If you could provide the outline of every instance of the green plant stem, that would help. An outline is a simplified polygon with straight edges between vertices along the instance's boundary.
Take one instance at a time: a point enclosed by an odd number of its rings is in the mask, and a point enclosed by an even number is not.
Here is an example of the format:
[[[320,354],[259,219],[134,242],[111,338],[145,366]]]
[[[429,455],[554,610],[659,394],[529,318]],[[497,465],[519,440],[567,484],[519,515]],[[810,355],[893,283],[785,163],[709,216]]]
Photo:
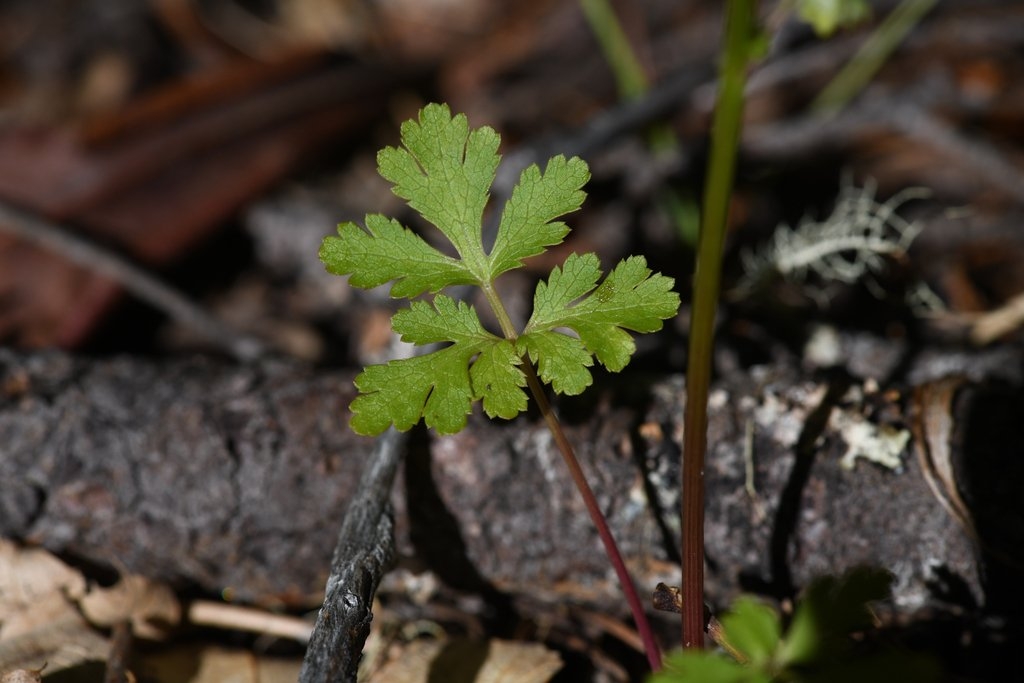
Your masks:
[[[645,649],[645,653],[652,671],[659,671],[662,667],[660,650],[637,590],[604,515],[557,417],[547,397],[542,384],[529,358],[524,356],[521,365],[532,395],[570,473],[572,479],[584,501],[585,506],[603,544],[607,556],[617,575]],[[489,283],[481,286],[506,338],[514,343],[518,335],[505,308],[493,286]]]
[[[610,0],[580,0],[581,9],[614,75],[620,97],[624,100],[635,100],[648,92],[650,80],[620,23]],[[681,237],[688,246],[696,245],[699,219],[694,201],[688,199],[682,194],[668,190],[659,193],[658,202],[675,225]],[[647,130],[648,147],[658,156],[673,154],[679,150],[678,140],[671,126],[665,122],[650,124]]]
[[[725,37],[717,100],[712,128],[711,155],[704,194],[701,229],[699,234],[689,344],[682,473],[682,643],[684,648],[704,648],[703,587],[704,539],[704,489],[703,474],[707,435],[707,401],[710,381],[714,323],[720,286],[721,264],[729,203],[734,179],[737,150],[743,110],[743,93],[756,15],[756,0],[729,0],[726,11]]]
[[[869,82],[910,31],[936,4],[938,0],[903,0],[885,19],[863,44],[854,56],[818,95],[809,108],[819,114],[828,114],[839,110],[855,97]]]
[[[648,88],[648,78],[629,42],[608,0],[579,0],[582,10],[614,74],[620,95],[626,99],[634,99],[644,94]]]
[[[518,334],[497,292],[492,283],[488,282],[482,282],[480,286],[492,310],[496,317],[504,337],[510,341],[514,342],[518,339]]]

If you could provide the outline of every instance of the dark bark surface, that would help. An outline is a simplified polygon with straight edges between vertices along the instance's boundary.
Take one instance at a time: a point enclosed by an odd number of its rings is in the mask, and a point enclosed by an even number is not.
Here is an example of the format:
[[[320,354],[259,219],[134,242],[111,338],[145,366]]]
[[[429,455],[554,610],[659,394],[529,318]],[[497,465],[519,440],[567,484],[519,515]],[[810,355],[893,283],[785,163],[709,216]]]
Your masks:
[[[299,679],[300,683],[331,683],[337,681],[356,681],[360,656],[370,631],[373,600],[383,575],[390,567],[395,555],[393,515],[389,501],[392,484],[401,459],[406,437],[392,430],[380,437],[345,516],[331,563],[331,575],[327,582],[324,603],[319,612],[314,630],[307,649]]]
[[[4,391],[0,423],[0,533],[107,566],[118,566],[178,584],[195,584],[209,591],[232,590],[240,599],[308,603],[322,593],[340,523],[373,444],[342,427],[352,385],[349,377],[310,373],[290,364],[238,367],[199,359],[160,364],[125,358],[93,362],[58,354],[19,356],[0,351]]]
[[[314,604],[325,586],[341,520],[375,441],[351,435],[344,423],[352,376],[345,373],[313,373],[283,362],[244,368],[201,359],[158,363],[126,358],[92,361],[60,354],[0,354],[0,532],[95,564],[120,567],[212,592],[230,589],[239,599]],[[711,399],[707,484],[708,599],[719,604],[742,588],[786,595],[815,575],[873,563],[896,573],[896,605],[909,612],[935,600],[937,583],[950,576],[981,600],[978,568],[970,538],[928,489],[916,458],[905,448],[898,470],[859,459],[851,470],[839,464],[849,445],[835,424],[841,414],[902,428],[903,397],[868,392],[855,379],[799,380],[787,371],[760,370],[718,382]],[[448,583],[471,590],[494,589],[548,603],[574,601],[613,610],[622,600],[590,524],[541,422],[528,416],[511,423],[489,423],[475,416],[466,432],[431,440],[431,449],[412,449],[403,485],[393,492],[399,548],[416,554]],[[561,406],[570,435],[643,591],[659,582],[677,583],[679,433],[683,382],[678,376],[646,383],[633,375]],[[996,355],[978,373],[1016,367]],[[754,495],[746,489],[747,462],[752,464]]]

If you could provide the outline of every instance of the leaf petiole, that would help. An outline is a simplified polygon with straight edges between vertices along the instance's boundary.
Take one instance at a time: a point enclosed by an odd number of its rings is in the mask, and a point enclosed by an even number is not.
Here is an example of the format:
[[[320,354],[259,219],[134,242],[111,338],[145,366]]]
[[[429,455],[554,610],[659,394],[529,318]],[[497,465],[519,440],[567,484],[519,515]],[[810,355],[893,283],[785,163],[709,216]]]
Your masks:
[[[614,569],[626,598],[638,632],[642,640],[649,664],[654,672],[661,670],[661,656],[658,644],[635,586],[603,513],[569,442],[547,398],[540,381],[528,358],[523,358],[523,367],[528,386],[551,433],[602,541],[606,554]]]
[[[524,355],[520,367],[526,378],[527,385],[566,465],[602,542],[606,554],[615,571],[624,593],[652,671],[659,671],[661,667],[660,649],[631,576],[609,526],[570,443],[564,432],[528,355]],[[510,318],[493,284],[488,283],[482,288],[506,338],[514,344],[518,337]]]

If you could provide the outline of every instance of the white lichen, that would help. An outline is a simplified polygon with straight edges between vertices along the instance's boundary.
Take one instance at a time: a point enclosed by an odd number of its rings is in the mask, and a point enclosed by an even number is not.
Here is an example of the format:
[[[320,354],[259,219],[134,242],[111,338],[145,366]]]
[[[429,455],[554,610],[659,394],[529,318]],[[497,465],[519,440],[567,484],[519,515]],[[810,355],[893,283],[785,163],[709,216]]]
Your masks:
[[[875,200],[877,184],[869,179],[863,187],[857,188],[848,175],[844,175],[833,213],[820,222],[805,216],[795,228],[784,223],[779,225],[768,242],[759,250],[745,250],[740,254],[745,272],[738,289],[743,292],[752,292],[771,275],[776,274],[788,280],[802,282],[812,273],[824,280],[849,284],[862,281],[879,296],[882,292],[875,277],[885,268],[886,259],[902,258],[921,230],[917,225],[902,218],[895,212],[909,200],[927,197],[931,193],[923,188],[909,188],[898,193],[883,203]],[[809,291],[810,296],[819,296],[815,292]]]
[[[846,444],[847,448],[840,463],[844,469],[853,470],[859,457],[892,470],[902,469],[902,456],[910,439],[909,431],[885,424],[875,425],[857,412],[837,408],[832,411],[829,421],[829,427],[837,432]]]

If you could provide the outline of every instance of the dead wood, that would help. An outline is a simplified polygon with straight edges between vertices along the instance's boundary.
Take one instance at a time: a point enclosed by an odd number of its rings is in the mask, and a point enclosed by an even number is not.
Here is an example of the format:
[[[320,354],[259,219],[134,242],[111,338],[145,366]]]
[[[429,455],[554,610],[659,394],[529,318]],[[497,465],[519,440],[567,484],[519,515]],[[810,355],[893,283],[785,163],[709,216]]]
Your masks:
[[[369,633],[372,619],[372,603],[381,579],[394,560],[393,516],[389,501],[391,488],[404,448],[405,436],[391,429],[379,438],[345,517],[331,563],[331,575],[327,583],[325,597],[304,660],[299,679],[301,683],[356,681],[360,656]]]
[[[56,353],[24,354],[2,351],[0,360],[0,533],[102,566],[120,566],[148,576],[256,602],[316,605],[330,570],[338,523],[355,494],[375,441],[352,435],[343,423],[352,391],[348,372],[317,372],[284,362],[238,367],[201,359],[157,363],[136,359],[87,360]],[[851,445],[831,421],[808,421],[810,414],[860,416],[901,427],[901,399],[876,393],[865,399],[859,383],[829,393],[823,380],[798,380],[788,370],[763,370],[721,381],[712,399],[706,479],[708,507],[709,600],[719,604],[742,588],[787,594],[815,575],[861,564],[883,565],[897,573],[897,602],[910,611],[933,601],[937,573],[954,576],[978,595],[977,566],[969,539],[933,496],[914,459],[904,452],[899,471],[860,459],[851,471],[839,465]],[[531,418],[491,424],[475,416],[463,434],[434,439],[423,464],[406,470],[404,491],[393,495],[399,548],[416,554],[450,584],[475,590],[488,586],[539,604],[574,602],[613,609],[620,601],[597,541],[540,422]],[[642,587],[676,582],[678,448],[682,395],[680,377],[647,382],[634,377],[595,392],[595,398],[562,402],[563,416],[616,535]]]
[[[374,443],[344,429],[344,410],[352,396],[350,377],[325,373],[318,376],[288,363],[240,367],[199,359],[160,364],[125,358],[93,362],[60,354],[20,355],[0,351],[0,375],[4,376],[0,435],[0,533],[106,566],[117,566],[180,585],[197,585],[211,592],[233,591],[241,600],[315,604],[326,579],[340,521]]]

